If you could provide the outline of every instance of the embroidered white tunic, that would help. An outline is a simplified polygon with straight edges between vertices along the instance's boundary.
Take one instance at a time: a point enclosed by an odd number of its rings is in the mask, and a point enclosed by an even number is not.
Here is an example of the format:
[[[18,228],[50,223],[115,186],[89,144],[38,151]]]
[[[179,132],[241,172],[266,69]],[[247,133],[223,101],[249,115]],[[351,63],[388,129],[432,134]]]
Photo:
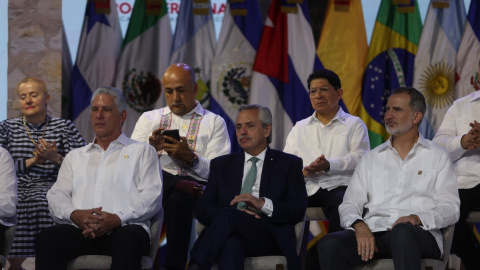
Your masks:
[[[210,160],[216,157],[230,153],[231,146],[225,122],[223,118],[209,111],[202,108],[197,100],[197,106],[190,112],[182,116],[178,116],[172,113],[170,109],[167,107],[143,113],[137,122],[131,138],[135,140],[148,143],[148,139],[154,130],[162,126],[163,127],[162,119],[164,120],[169,118],[171,121],[167,129],[178,129],[181,136],[187,137],[187,132],[192,129],[194,114],[203,116],[201,120],[198,124],[199,126],[195,137],[194,148],[193,150],[199,159],[199,163],[195,167],[191,168],[185,166],[184,162],[177,160],[168,156],[166,152],[162,150],[160,161],[162,165],[162,169],[174,175],[182,174],[191,176],[198,180],[207,181],[209,170]]]

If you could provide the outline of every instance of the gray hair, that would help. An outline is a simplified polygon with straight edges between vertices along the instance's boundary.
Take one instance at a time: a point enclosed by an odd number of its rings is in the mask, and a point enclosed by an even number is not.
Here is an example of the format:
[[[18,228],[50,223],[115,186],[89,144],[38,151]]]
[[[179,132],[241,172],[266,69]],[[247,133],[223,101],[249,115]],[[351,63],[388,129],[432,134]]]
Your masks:
[[[400,87],[393,90],[392,95],[397,94],[405,93],[409,95],[411,99],[410,100],[409,105],[413,112],[421,112],[422,114],[422,118],[419,122],[418,125],[420,125],[425,115],[426,109],[426,102],[424,97],[422,93],[416,89],[412,87]]]
[[[117,107],[119,113],[126,110],[126,99],[122,92],[118,89],[114,87],[106,86],[105,86],[98,88],[93,94],[90,103],[91,105],[96,96],[103,94],[109,95],[114,97],[115,103]]]
[[[272,116],[271,112],[268,107],[266,107],[256,104],[252,104],[248,105],[241,105],[238,111],[240,113],[241,111],[248,110],[259,110],[259,113],[258,118],[261,122],[264,128],[269,125],[272,125]],[[271,143],[272,141],[272,135],[273,131],[271,131],[269,136],[267,138],[267,145]]]

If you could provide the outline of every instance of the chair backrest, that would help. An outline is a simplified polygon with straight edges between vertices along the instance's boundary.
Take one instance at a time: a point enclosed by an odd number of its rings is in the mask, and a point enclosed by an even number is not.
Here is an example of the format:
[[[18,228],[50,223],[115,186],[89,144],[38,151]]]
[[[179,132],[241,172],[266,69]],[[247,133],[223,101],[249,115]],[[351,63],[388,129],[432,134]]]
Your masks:
[[[454,232],[455,224],[451,224],[453,225],[450,225],[445,228],[441,229],[443,238],[443,246],[444,250],[443,251],[442,260],[445,264],[446,265],[450,254],[453,237]]]
[[[154,261],[158,247],[161,236],[162,226],[164,214],[163,206],[151,220],[150,231],[150,238],[151,244],[149,252],[149,257]]]

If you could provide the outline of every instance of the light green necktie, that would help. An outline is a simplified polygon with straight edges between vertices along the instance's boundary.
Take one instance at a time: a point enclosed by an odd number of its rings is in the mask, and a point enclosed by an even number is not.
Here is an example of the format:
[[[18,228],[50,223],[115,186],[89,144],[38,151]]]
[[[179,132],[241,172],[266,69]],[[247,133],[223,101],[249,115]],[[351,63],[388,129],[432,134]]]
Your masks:
[[[248,193],[251,194],[253,185],[254,185],[256,178],[257,174],[257,170],[256,163],[259,159],[255,157],[251,157],[249,160],[252,164],[252,165],[249,171],[246,176],[244,183],[241,190],[240,194]],[[237,205],[237,209],[246,209],[247,207],[245,203],[240,201]]]

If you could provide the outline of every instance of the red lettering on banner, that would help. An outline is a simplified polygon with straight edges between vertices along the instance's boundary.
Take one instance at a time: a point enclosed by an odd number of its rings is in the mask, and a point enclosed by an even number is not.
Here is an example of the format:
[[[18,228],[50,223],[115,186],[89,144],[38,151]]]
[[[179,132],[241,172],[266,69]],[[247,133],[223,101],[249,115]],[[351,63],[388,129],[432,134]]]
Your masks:
[[[218,14],[223,13],[225,13],[226,6],[223,2],[223,5],[222,3],[218,12]]]
[[[125,14],[127,14],[131,12],[132,11],[132,7],[130,3],[124,2],[119,5],[119,9],[120,13]]]
[[[171,3],[169,8],[170,12],[170,14],[178,14],[179,12],[179,4],[177,3]]]

